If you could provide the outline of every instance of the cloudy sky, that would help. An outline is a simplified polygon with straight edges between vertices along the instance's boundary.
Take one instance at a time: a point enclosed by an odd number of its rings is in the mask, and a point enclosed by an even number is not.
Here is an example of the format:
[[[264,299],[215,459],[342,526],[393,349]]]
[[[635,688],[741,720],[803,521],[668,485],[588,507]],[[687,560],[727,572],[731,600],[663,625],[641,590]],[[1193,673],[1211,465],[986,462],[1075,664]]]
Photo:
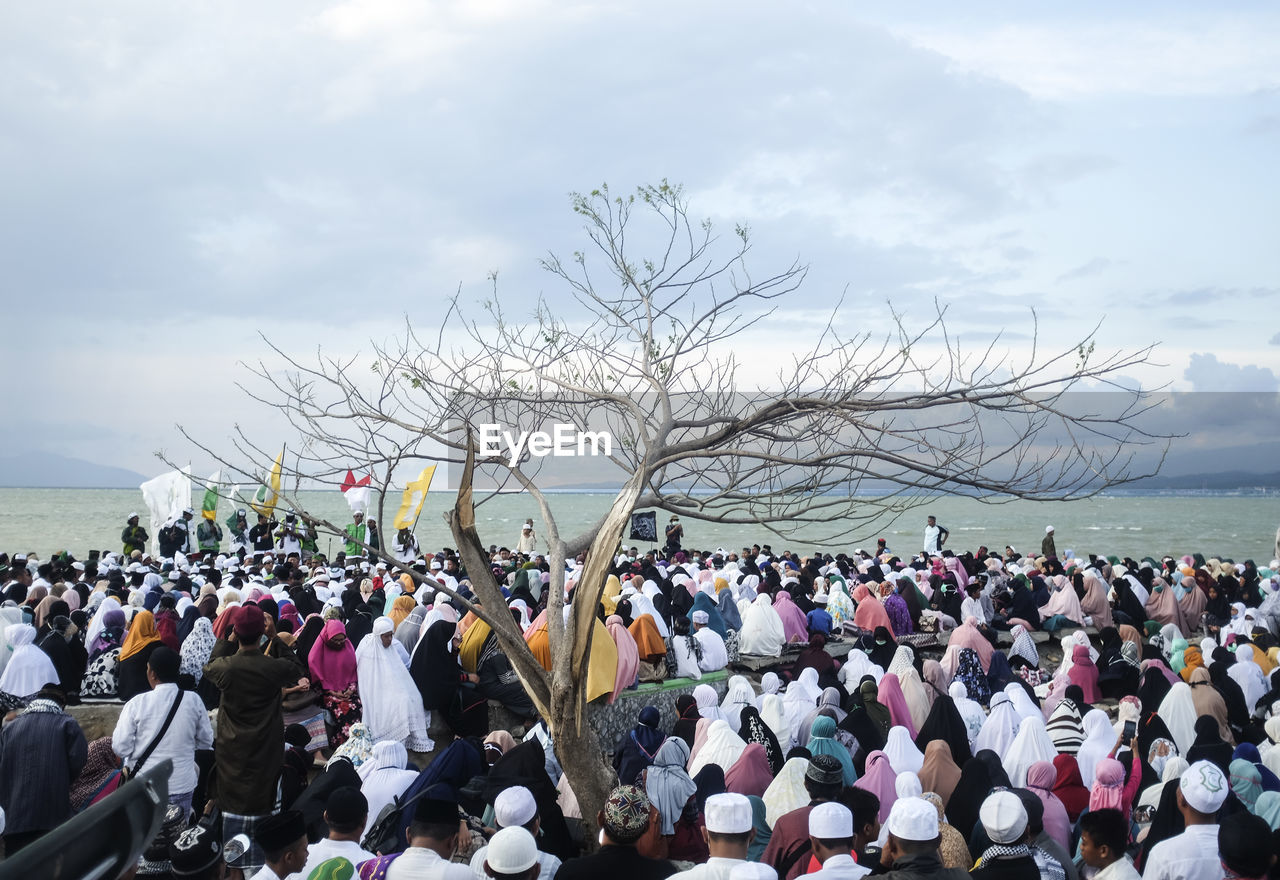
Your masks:
[[[1280,257],[1275,223],[1280,194],[1280,11],[1269,3],[1083,2],[1041,11],[1023,3],[579,3],[572,0],[316,0],[82,3],[51,0],[0,7],[0,166],[6,325],[4,399],[18,405],[5,442],[155,473],[157,448],[182,456],[176,421],[217,442],[236,422],[273,432],[273,415],[247,403],[235,385],[243,362],[266,355],[259,331],[291,350],[352,351],[395,332],[405,315],[429,325],[447,295],[482,300],[494,269],[508,305],[564,295],[535,265],[539,256],[584,245],[565,194],[608,182],[616,192],[665,178],[684,184],[695,214],[752,226],[760,270],[808,262],[810,278],[768,328],[770,345],[791,344],[845,291],[840,321],[848,331],[886,326],[890,302],[910,319],[946,304],[952,331],[975,344],[1002,330],[1008,346],[1026,345],[1036,309],[1042,342],[1071,344],[1100,321],[1099,349],[1159,344],[1155,366],[1131,377],[1149,387],[1211,391],[1280,389]]]

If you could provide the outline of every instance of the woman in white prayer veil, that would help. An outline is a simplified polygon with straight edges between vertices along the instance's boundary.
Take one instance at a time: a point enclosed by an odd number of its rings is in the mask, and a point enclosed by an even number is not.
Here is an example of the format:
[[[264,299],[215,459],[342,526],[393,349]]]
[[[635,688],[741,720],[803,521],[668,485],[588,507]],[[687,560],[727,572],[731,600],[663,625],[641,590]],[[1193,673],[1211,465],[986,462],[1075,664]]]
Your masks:
[[[772,694],[777,695],[781,688],[781,681],[776,672],[769,671],[762,676],[760,684],[761,691],[760,695],[756,698],[755,705],[758,710],[762,710],[765,697]]]
[[[632,620],[643,614],[647,614],[652,618],[660,636],[664,639],[670,637],[670,631],[666,623],[658,612],[650,597],[643,593],[636,593],[630,597],[632,608]]]
[[[750,574],[743,577],[739,584],[734,588],[736,598],[740,601],[744,599],[750,602],[754,602],[758,596],[757,590],[761,579],[758,575]]]
[[[693,690],[692,695],[695,701],[701,717],[710,721],[723,720],[726,716],[720,708],[718,698],[715,690],[710,684],[700,684]]]
[[[906,645],[899,645],[896,650],[890,663],[889,667],[885,670],[886,674],[892,673],[901,676],[902,672],[909,668],[913,668],[915,656],[911,647]]]
[[[375,619],[371,633],[362,640],[356,651],[358,689],[362,699],[364,723],[373,741],[390,740],[403,743],[410,750],[424,752],[433,750],[435,746],[428,733],[430,722],[415,684],[397,649],[404,650],[392,637],[395,624],[386,616]]]
[[[101,601],[96,612],[86,627],[84,645],[87,650],[92,651],[95,641],[105,627],[105,613],[115,610],[122,610],[119,601],[113,596],[109,596]],[[0,670],[5,662],[0,657]]]
[[[0,611],[0,676],[4,670],[13,654],[13,648],[9,643],[6,632],[9,626],[21,623],[22,615],[21,610],[16,607],[2,607]],[[93,645],[91,641],[86,640],[85,646]],[[116,608],[120,607],[117,602]]]
[[[732,730],[737,731],[740,726],[740,714],[743,709],[749,706],[754,706],[756,695],[748,679],[742,675],[734,675],[729,680],[726,692],[720,706],[723,716],[728,722]]]
[[[968,697],[967,689],[963,682],[954,681],[949,685],[948,694],[952,699],[965,725],[967,737],[971,750],[976,753],[975,742],[987,718],[986,714],[978,703]]]
[[[1109,756],[1116,745],[1118,737],[1105,711],[1098,709],[1091,709],[1082,719],[1083,742],[1077,752],[1076,759],[1084,786],[1091,789],[1094,781],[1097,765],[1100,761]]]
[[[739,649],[741,654],[776,657],[780,655],[786,640],[782,619],[772,605],[772,600],[768,594],[760,594],[752,603],[751,607],[742,615],[743,621],[739,636]]]
[[[1004,755],[1002,763],[1014,787],[1025,787],[1027,772],[1032,764],[1041,761],[1052,761],[1058,753],[1047,732],[1043,719],[1037,710],[1035,716],[1023,718],[1017,734]]]
[[[1164,721],[1178,748],[1179,754],[1186,755],[1195,740],[1194,726],[1198,716],[1196,711],[1190,686],[1186,682],[1178,681],[1170,689],[1158,707],[1157,714]]]
[[[705,744],[691,760],[687,770],[690,777],[694,777],[704,767],[710,764],[716,764],[726,771],[733,766],[747,746],[746,742],[731,729],[727,721],[721,719],[713,722],[708,726]]]
[[[890,731],[883,752],[889,760],[890,765],[895,772],[899,774],[906,772],[918,773],[923,766],[924,756],[912,741],[906,728],[899,726],[893,726]]]
[[[789,684],[784,695],[784,707],[789,728],[793,731],[797,731],[801,723],[817,705],[818,700],[822,695],[823,689],[818,683],[818,671],[811,667],[806,667],[797,679]]]
[[[58,673],[49,655],[34,644],[37,632],[36,627],[23,623],[14,623],[5,628],[5,640],[13,652],[0,678],[0,690],[11,695],[24,698],[33,696],[47,683],[59,683]]]
[[[365,829],[365,834],[377,819],[380,811],[399,797],[418,776],[417,771],[407,769],[408,757],[404,744],[398,741],[385,740],[374,743],[370,758],[363,763],[357,772],[363,781],[360,788],[368,803],[368,814]]]
[[[1036,717],[1045,720],[1042,711],[1035,704],[1022,686],[1016,682],[1012,682],[1004,687],[1004,693],[1009,696],[1020,718]]]
[[[872,663],[866,653],[860,649],[856,648],[850,650],[837,675],[839,681],[847,693],[852,694],[857,688],[864,676],[871,675],[878,685],[885,673],[882,667]]]
[[[782,697],[776,694],[768,694],[763,697],[760,711],[762,719],[776,736],[784,754],[793,746],[794,730],[788,722]]]
[[[1096,662],[1098,658],[1097,650],[1093,648],[1085,631],[1081,629],[1061,638],[1059,643],[1064,653],[1063,658],[1054,677],[1065,676],[1070,670],[1073,664],[1072,655],[1075,645],[1083,645],[1089,647],[1091,659]]]
[[[1247,710],[1252,714],[1258,701],[1269,689],[1265,675],[1254,660],[1255,648],[1249,644],[1244,644],[1235,648],[1235,661],[1228,669],[1228,674],[1240,687],[1243,693]]]
[[[810,804],[811,799],[804,785],[805,774],[809,763],[807,759],[800,757],[788,759],[772,782],[765,791],[762,797],[766,808],[766,821],[772,828],[781,816]]]
[[[991,697],[990,712],[975,741],[974,748],[979,751],[989,749],[1002,757],[1016,735],[1020,718],[1007,694],[1000,692]]]

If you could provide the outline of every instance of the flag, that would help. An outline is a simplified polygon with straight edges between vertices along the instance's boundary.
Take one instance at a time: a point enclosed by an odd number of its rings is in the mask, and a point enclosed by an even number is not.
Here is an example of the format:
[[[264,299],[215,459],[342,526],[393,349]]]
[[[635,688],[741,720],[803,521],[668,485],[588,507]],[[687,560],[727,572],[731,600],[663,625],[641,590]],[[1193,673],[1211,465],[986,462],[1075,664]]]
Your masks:
[[[351,469],[349,469],[340,489],[352,512],[365,512],[368,508],[371,496],[371,476],[367,475],[357,481]]]
[[[159,555],[158,541],[159,532],[166,522],[180,517],[184,509],[190,505],[192,489],[188,467],[160,475],[140,485],[140,489],[150,515],[152,546],[152,553]]]
[[[417,480],[408,483],[404,491],[402,503],[394,521],[394,528],[413,528],[424,504],[426,495],[437,466],[433,465],[423,470]]]
[[[649,511],[631,514],[629,540],[636,540],[650,542],[657,540],[657,533],[656,512]]]
[[[274,512],[278,499],[281,482],[281,474],[284,451],[282,447],[282,452],[275,462],[269,476],[267,485],[261,485],[255,495],[255,499],[250,504],[257,513],[270,519]]]
[[[221,471],[219,470],[214,472],[206,483],[206,489],[202,504],[202,515],[205,519],[216,522],[216,512],[219,497],[218,493]]]

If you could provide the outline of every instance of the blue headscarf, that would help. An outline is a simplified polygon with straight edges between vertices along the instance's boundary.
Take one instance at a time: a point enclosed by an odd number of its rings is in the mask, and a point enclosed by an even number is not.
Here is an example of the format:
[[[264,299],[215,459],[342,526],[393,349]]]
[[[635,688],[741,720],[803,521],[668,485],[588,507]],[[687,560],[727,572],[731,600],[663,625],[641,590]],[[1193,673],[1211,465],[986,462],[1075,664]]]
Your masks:
[[[727,637],[727,628],[724,620],[714,599],[707,593],[699,591],[694,598],[694,602],[687,615],[688,619],[693,623],[693,614],[697,611],[706,611],[709,619],[707,625],[723,638]]]
[[[836,728],[835,720],[825,715],[820,715],[813,721],[808,742],[806,746],[812,756],[827,754],[837,759],[841,765],[844,778],[843,782],[845,786],[852,786],[857,780],[857,774],[852,762],[848,749],[834,739]]]

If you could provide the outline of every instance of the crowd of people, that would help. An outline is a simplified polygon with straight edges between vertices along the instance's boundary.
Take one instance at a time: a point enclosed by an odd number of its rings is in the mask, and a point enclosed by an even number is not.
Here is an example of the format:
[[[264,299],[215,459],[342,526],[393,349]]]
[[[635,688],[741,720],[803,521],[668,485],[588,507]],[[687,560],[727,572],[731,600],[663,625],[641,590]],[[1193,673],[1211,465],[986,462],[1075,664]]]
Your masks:
[[[10,857],[107,797],[143,769],[171,760],[166,820],[137,867],[139,875],[333,878],[594,877],[688,878],[912,877],[1201,878],[1272,876],[1280,818],[1280,678],[1280,576],[1270,568],[1197,555],[1134,560],[1058,551],[1048,527],[1038,554],[945,549],[949,532],[930,518],[922,551],[899,556],[888,549],[805,555],[758,546],[698,552],[681,548],[682,528],[660,552],[618,548],[597,611],[586,699],[610,704],[645,681],[683,687],[671,719],[647,705],[612,749],[616,785],[598,816],[599,846],[583,846],[581,812],[552,740],[491,628],[449,593],[473,599],[467,570],[451,549],[421,556],[411,534],[377,548],[362,517],[353,519],[343,551],[330,561],[317,551],[304,516],[254,531],[239,513],[227,551],[207,528],[198,549],[167,534],[164,554],[149,555],[135,518],[122,533],[122,550],[79,559],[0,553],[0,833]],[[546,611],[550,569],[528,521],[514,549],[490,547],[491,569],[535,658],[551,668]],[[66,706],[91,701],[124,703],[113,733],[88,743]],[[490,727],[490,701],[503,705],[523,736]],[[573,603],[583,560],[567,563],[566,603]],[[1061,662],[1048,662],[1042,630],[1063,648]]]

